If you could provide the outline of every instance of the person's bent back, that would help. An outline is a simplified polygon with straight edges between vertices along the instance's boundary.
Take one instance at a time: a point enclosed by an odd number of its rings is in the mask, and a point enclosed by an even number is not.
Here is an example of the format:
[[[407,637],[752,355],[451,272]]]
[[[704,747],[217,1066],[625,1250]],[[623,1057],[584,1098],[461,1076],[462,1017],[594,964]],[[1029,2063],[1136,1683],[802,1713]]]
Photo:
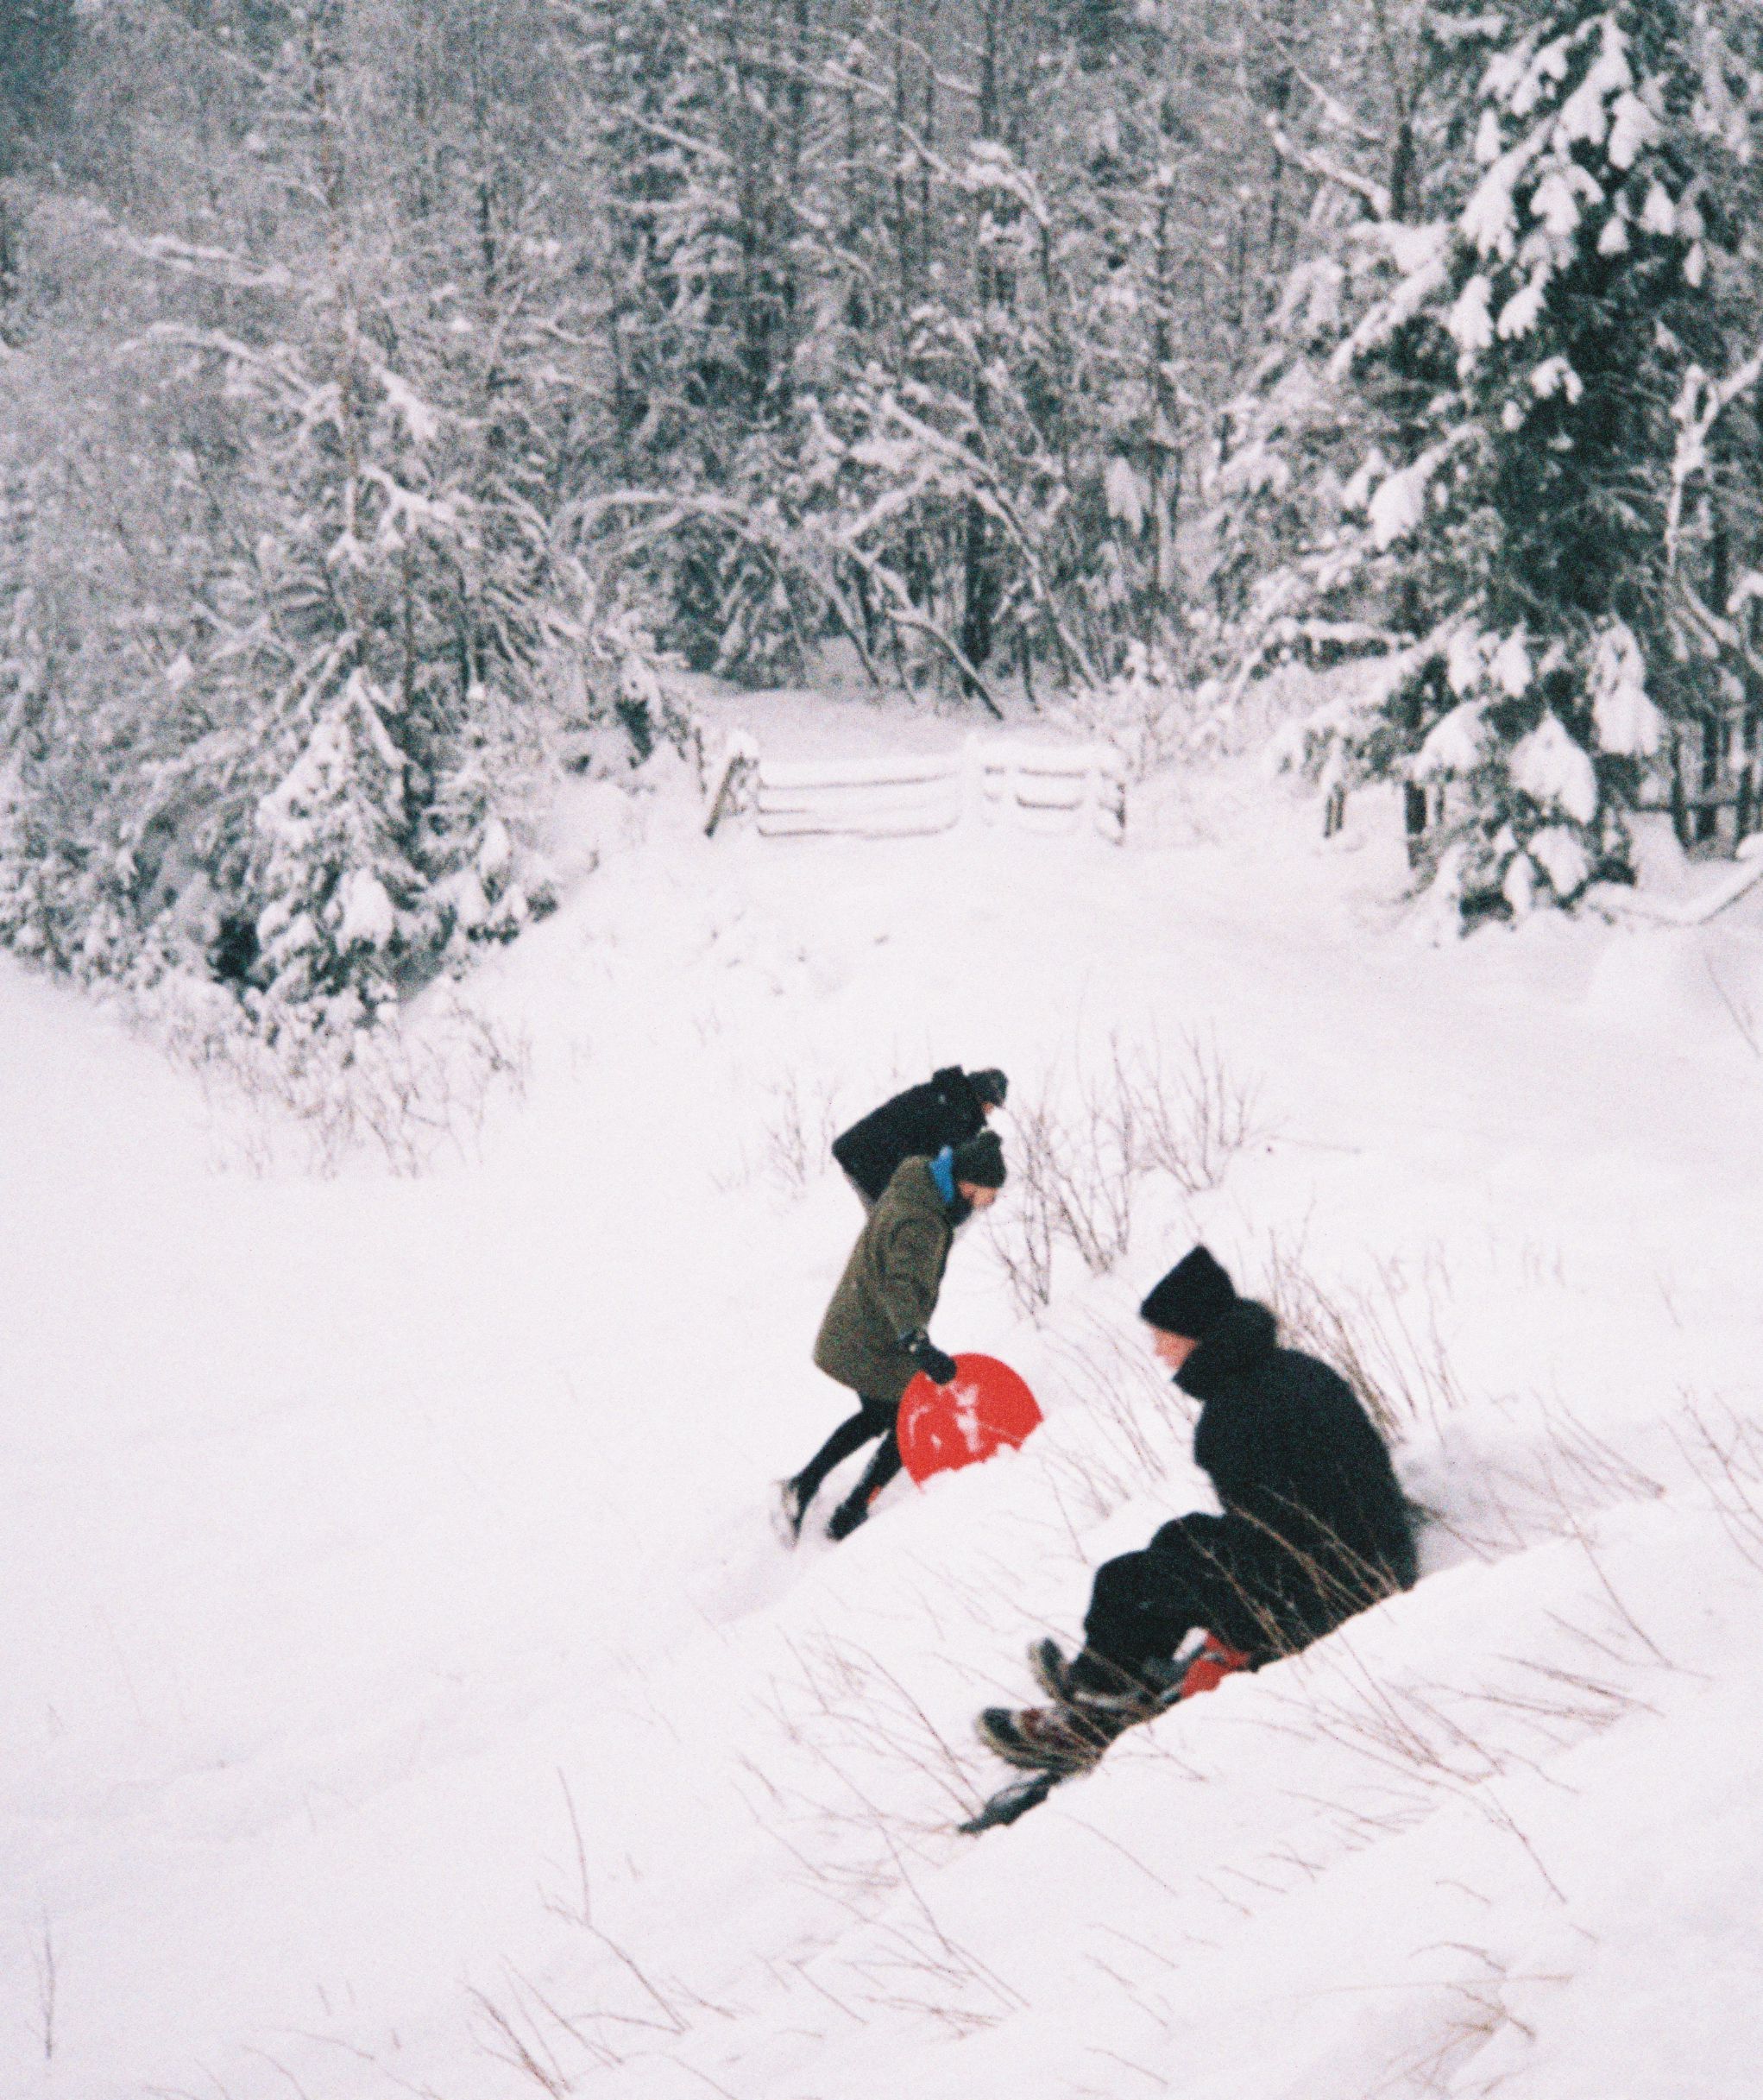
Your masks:
[[[1004,1103],[1007,1092],[1006,1075],[994,1069],[967,1075],[960,1066],[938,1069],[929,1080],[891,1098],[834,1139],[833,1157],[866,1205],[878,1203],[902,1163],[912,1157],[935,1157],[943,1149],[962,1145],[983,1131],[991,1111]]]
[[[1291,1637],[1316,1636],[1390,1591],[1413,1586],[1416,1556],[1405,1501],[1385,1445],[1351,1387],[1327,1365],[1301,1352],[1278,1346],[1275,1316],[1256,1302],[1237,1298],[1200,1341],[1177,1375],[1177,1384],[1203,1404],[1194,1438],[1195,1460],[1211,1478],[1225,1511],[1250,1525],[1289,1557],[1293,1601],[1300,1621],[1287,1630]]]

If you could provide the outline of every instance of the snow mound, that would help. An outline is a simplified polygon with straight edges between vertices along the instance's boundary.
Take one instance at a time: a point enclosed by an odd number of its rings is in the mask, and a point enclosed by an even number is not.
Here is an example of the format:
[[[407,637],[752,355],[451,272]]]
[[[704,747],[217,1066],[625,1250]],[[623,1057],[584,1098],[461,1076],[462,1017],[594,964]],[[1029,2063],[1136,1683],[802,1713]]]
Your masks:
[[[1126,851],[979,832],[917,844],[707,840],[677,766],[620,791],[588,783],[561,809],[554,857],[579,875],[563,907],[450,994],[508,1072],[493,1099],[425,1080],[411,1101],[444,1138],[421,1179],[371,1145],[310,1179],[234,1128],[111,1018],[0,967],[7,1339],[3,1749],[11,1928],[0,1940],[5,2090],[45,2100],[217,2090],[237,2100],[562,2093],[979,2097],[1162,2088],[1210,2100],[1366,2092],[1747,2096],[1762,2042],[1756,1996],[1763,1398],[1757,1377],[1755,1058],[1722,1005],[1763,998],[1750,921],[1640,933],[1588,918],[1419,949],[1395,929],[1401,854],[1323,852],[1309,809],[1245,778]],[[1428,1512],[1421,1585],[1317,1647],[1138,1731],[1014,1830],[966,1840],[952,1827],[1004,1774],[970,1737],[979,1706],[1029,1697],[1026,1642],[1076,1634],[1092,1568],[1202,1496],[1185,1403],[1154,1375],[1133,1311],[1146,1279],[1202,1237],[1305,1345],[1344,1361],[1393,1429],[1407,1487]],[[808,1351],[859,1215],[826,1153],[832,1133],[897,1085],[952,1058],[1009,1071],[1011,1185],[955,1246],[935,1337],[1012,1363],[1047,1416],[1022,1452],[888,1496],[849,1542],[778,1546],[766,1498],[846,1411]],[[1038,1129],[1098,1210],[1039,1274],[1022,1162]],[[1134,1166],[1122,1167],[1121,1073],[1135,1075]]]

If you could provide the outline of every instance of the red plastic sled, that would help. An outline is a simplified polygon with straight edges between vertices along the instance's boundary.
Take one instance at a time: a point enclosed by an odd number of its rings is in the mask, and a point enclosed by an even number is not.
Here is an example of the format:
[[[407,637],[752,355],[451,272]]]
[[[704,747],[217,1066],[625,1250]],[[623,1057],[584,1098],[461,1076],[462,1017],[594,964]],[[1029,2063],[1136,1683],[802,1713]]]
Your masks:
[[[1202,1648],[1188,1664],[1181,1685],[1180,1698],[1185,1700],[1216,1688],[1229,1675],[1250,1668],[1252,1659],[1248,1653],[1233,1649],[1208,1632]]]
[[[1018,1447],[1042,1421],[1042,1412],[1028,1384],[1004,1363],[981,1353],[957,1355],[957,1375],[948,1387],[937,1387],[922,1372],[915,1377],[902,1397],[897,1420],[897,1441],[905,1470],[919,1485],[939,1472],[960,1468],[987,1459],[1002,1447]]]

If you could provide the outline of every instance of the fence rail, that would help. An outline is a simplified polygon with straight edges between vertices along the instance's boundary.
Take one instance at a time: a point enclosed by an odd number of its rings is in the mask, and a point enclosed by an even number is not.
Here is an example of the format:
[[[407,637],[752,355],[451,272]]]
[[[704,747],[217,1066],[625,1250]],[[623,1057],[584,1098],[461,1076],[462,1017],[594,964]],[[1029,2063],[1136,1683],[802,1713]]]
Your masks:
[[[769,760],[746,737],[732,738],[708,785],[705,830],[710,836],[733,817],[748,815],[763,837],[856,836],[880,839],[935,835],[970,822],[1055,834],[1096,833],[1114,843],[1124,843],[1126,823],[1126,773],[1120,754],[1109,745],[1062,746],[973,737],[957,752],[831,761]]]

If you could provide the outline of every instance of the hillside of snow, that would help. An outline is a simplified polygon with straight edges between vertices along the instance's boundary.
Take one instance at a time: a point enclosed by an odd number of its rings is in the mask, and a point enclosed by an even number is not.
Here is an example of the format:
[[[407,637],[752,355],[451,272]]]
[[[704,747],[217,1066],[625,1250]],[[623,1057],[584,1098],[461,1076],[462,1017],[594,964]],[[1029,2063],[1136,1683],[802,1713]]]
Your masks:
[[[1145,797],[1126,847],[997,831],[912,842],[703,840],[688,787],[664,760],[638,792],[583,785],[558,812],[564,908],[412,1018],[434,1061],[406,1106],[426,1141],[320,1142],[267,1097],[173,1063],[115,1013],[1,963],[0,1472],[0,2090],[36,2100],[733,2096],[734,2100],[1004,2100],[1179,2091],[1188,2100],[1522,2093],[1527,2100],[1750,2100],[1762,2055],[1763,1318],[1759,1302],[1763,890],[1691,925],[1538,918],[1435,945],[1403,906],[1396,816],[1370,794],[1325,848],[1314,806],[1237,772]],[[952,1827],[1007,1775],[971,1738],[982,1704],[1028,1700],[1027,1642],[1076,1634],[1092,1567],[1204,1498],[1183,1397],[1158,1379],[1133,1308],[1197,1237],[1377,1395],[1426,1526],[1421,1584],[1306,1653],[1141,1728],[1018,1826],[967,1839]],[[1123,1071],[1162,1090],[1187,1166],[1135,1173],[1104,1273],[1061,1245],[1042,1304],[1011,1285],[1028,1258],[1019,1187],[957,1240],[935,1338],[1007,1357],[1036,1386],[1048,1421],[1022,1453],[886,1498],[848,1543],[779,1547],[768,1498],[847,1410],[808,1352],[859,1217],[825,1143],[886,1092],[952,1060],[1009,1070],[1012,1156],[1037,1107],[1104,1167]]]

